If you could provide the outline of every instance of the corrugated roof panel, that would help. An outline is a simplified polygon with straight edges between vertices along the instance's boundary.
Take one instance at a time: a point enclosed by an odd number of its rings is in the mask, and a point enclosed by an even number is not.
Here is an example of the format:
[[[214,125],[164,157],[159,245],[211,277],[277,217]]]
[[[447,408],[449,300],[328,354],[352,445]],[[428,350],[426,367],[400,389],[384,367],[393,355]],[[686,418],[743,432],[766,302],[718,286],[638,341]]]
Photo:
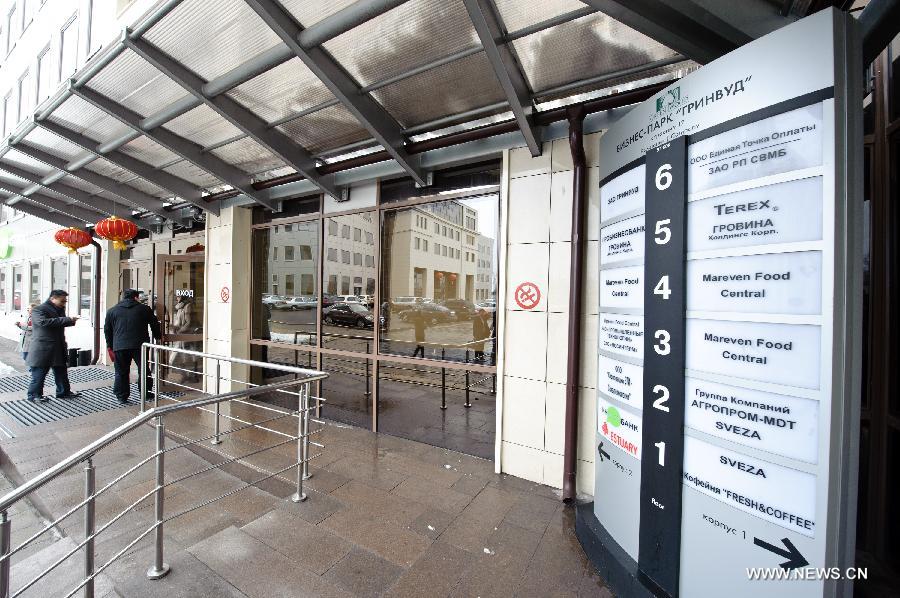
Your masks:
[[[153,141],[145,136],[141,136],[118,149],[124,153],[158,168],[162,165],[176,160],[179,156]]]
[[[299,58],[294,58],[231,90],[227,94],[268,122],[272,122],[293,113],[296,113],[334,98],[327,88],[308,68]]]
[[[15,150],[15,145],[2,157],[2,162],[5,162],[42,177],[56,171],[43,163]],[[3,164],[0,164],[1,169]]]
[[[243,132],[223,118],[211,108],[205,105],[201,105],[164,124],[163,127],[191,141],[204,147],[212,145],[237,136]]]
[[[85,150],[74,144],[38,126],[30,132],[24,139],[25,143],[34,146],[60,158],[71,161],[72,159],[83,154]]]
[[[308,27],[354,4],[357,0],[330,0],[327,2],[312,2],[309,0],[281,0],[282,6],[296,18],[304,27]]]
[[[283,161],[251,138],[244,138],[210,151],[212,153],[249,174],[253,174],[287,166]]]
[[[614,91],[622,91],[640,87],[686,74],[690,68],[696,67],[696,63],[689,61],[682,61],[675,64],[644,70],[629,75],[612,77],[598,82],[569,89],[561,92],[550,94],[536,94],[536,102],[541,110],[547,109],[547,103],[555,102],[549,107],[557,107],[555,101],[561,101],[565,104],[576,103],[587,99],[586,94],[591,98],[603,96]]]
[[[313,154],[366,139],[370,136],[368,132],[343,105],[336,105],[313,113],[281,125],[277,129],[283,131],[297,143]]]
[[[172,10],[158,23],[144,35],[145,39],[208,81],[221,75],[262,52],[280,43],[280,39],[256,14],[243,0],[185,0]]]
[[[601,13],[596,13],[522,38],[512,42],[532,89],[536,92],[571,82],[644,64],[661,59],[674,56],[675,52],[619,22]]]
[[[32,184],[29,182],[14,176],[5,171],[4,172],[0,166],[0,187],[2,187],[4,183],[8,183],[18,188],[26,188]]]
[[[142,178],[135,178],[132,180],[128,180],[125,184],[138,190],[156,197],[165,199],[173,196],[171,192],[169,192]]]
[[[102,189],[91,183],[82,180],[74,176],[69,175],[63,178],[61,182],[69,186],[93,195],[102,193]]]
[[[435,119],[503,101],[505,96],[495,77],[489,62],[482,52],[398,82],[372,92],[374,97],[406,128]]]
[[[120,137],[131,130],[131,128],[77,96],[71,96],[49,116],[48,120],[102,143]]]
[[[188,181],[201,188],[206,188],[224,184],[219,179],[191,163],[186,161],[182,161],[165,168],[163,170]]]
[[[586,8],[586,5],[578,0],[494,0],[496,6],[502,20],[508,32],[514,32],[561,15],[580,9]]]
[[[87,87],[145,117],[153,114],[186,95],[186,91],[156,68],[132,51],[126,49],[87,83]]]
[[[363,86],[394,76],[453,53],[479,44],[477,35],[461,0],[411,0],[325,43],[324,46],[351,75]]]

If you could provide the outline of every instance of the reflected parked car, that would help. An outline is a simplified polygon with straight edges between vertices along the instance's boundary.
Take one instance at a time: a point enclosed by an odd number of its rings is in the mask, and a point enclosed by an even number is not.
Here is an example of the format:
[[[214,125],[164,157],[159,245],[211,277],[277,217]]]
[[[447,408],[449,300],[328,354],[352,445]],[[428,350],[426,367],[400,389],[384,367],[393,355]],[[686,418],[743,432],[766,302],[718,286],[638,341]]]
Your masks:
[[[337,325],[354,326],[358,328],[368,328],[373,327],[374,317],[373,313],[367,308],[359,303],[337,303],[323,310],[323,323],[330,325]]]
[[[496,301],[492,300],[486,300],[475,304],[477,309],[483,309],[490,313],[494,313],[496,310]]]
[[[420,315],[425,318],[426,322],[433,324],[452,321],[457,318],[456,313],[446,307],[432,303],[417,303],[408,307],[398,314],[399,319],[406,321],[410,321]]]
[[[356,295],[339,295],[335,297],[335,302],[340,303],[362,303],[361,298]]]
[[[269,295],[267,296],[263,296],[262,303],[269,306],[272,309],[283,309],[287,306],[287,302],[285,298],[281,296],[277,295]]]
[[[332,294],[324,293],[322,299],[323,308],[327,308],[339,302],[338,297]]]
[[[286,307],[292,310],[300,310],[315,309],[317,304],[316,298],[312,296],[296,296],[286,298]]]
[[[458,298],[456,299],[447,299],[439,303],[454,312],[456,316],[456,319],[460,321],[472,319],[477,312],[477,307],[473,302]]]

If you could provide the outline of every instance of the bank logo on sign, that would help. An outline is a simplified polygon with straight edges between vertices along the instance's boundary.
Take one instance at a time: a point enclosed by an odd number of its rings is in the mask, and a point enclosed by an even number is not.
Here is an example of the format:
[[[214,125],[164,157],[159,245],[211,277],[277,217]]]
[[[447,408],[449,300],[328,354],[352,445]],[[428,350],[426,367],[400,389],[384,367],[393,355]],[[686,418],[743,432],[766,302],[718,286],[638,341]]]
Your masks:
[[[680,86],[666,91],[666,93],[656,99],[656,113],[662,113],[667,112],[677,107],[681,104],[681,97]]]

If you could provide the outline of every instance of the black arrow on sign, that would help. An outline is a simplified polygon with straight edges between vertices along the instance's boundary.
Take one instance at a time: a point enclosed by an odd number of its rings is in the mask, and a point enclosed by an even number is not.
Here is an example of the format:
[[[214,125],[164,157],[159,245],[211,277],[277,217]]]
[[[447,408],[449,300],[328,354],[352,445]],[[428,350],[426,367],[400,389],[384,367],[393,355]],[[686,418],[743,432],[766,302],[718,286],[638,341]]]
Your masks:
[[[605,461],[604,456],[607,460],[611,458],[609,454],[603,450],[603,442],[599,442],[601,443],[598,446],[598,451],[600,456],[601,462]]]
[[[781,539],[786,549],[781,548],[758,538],[754,537],[754,544],[760,547],[785,558],[790,559],[780,565],[783,569],[788,570],[803,567],[810,564],[788,538]]]

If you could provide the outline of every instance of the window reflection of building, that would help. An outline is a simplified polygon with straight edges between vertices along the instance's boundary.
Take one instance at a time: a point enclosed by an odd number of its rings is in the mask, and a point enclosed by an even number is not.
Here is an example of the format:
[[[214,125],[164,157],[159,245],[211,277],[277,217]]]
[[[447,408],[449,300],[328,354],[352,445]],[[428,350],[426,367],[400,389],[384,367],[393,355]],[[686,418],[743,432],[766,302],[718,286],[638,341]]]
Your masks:
[[[482,301],[490,299],[495,299],[496,289],[494,271],[494,262],[495,242],[492,238],[479,234],[477,238],[476,267],[476,282],[475,301]]]
[[[276,226],[271,229],[267,268],[270,275],[268,292],[272,294],[282,294],[288,297],[299,296],[316,296],[315,275],[317,267],[315,257],[318,252],[317,222],[301,222]]]
[[[324,292],[333,295],[373,295],[375,291],[375,233],[376,227],[373,213],[368,212],[327,218],[325,242],[326,249]]]

